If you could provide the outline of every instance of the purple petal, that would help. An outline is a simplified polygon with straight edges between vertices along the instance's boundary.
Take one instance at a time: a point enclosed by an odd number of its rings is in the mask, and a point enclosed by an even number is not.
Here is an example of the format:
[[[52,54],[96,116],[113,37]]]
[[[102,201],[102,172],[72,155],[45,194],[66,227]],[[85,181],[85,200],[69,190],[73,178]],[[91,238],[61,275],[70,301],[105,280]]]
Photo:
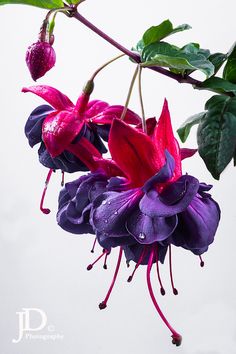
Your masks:
[[[165,191],[160,194],[154,189],[150,190],[149,192],[144,195],[140,202],[140,210],[145,214],[151,217],[160,216],[171,216],[181,212],[185,210],[191,202],[198,191],[199,183],[197,179],[191,176],[186,175],[181,177],[166,188]]]
[[[100,246],[108,250],[109,250],[112,248],[119,246],[123,246],[133,244],[134,241],[132,236],[127,235],[116,237],[110,237],[107,233],[99,232],[95,235],[97,235],[97,239]]]
[[[141,263],[143,265],[147,265],[148,263],[152,247],[147,246],[139,244],[134,244],[132,245],[128,245],[123,247],[125,255],[127,262],[133,261],[136,263],[138,262],[140,258],[143,253],[145,247],[145,253]],[[168,248],[167,246],[163,246],[159,244],[156,244],[156,245],[158,252],[158,260],[162,263],[164,263],[164,261]],[[156,260],[153,261],[156,262]]]
[[[97,232],[102,232],[114,237],[118,237],[127,234],[125,227],[125,223],[129,214],[130,214],[139,201],[141,196],[141,193],[139,189],[133,189],[126,192],[121,193],[115,192],[108,192],[104,193],[95,200],[93,204],[93,209],[91,218],[93,225]]]
[[[171,237],[172,243],[177,246],[182,246],[194,252],[194,253],[199,254],[199,250],[203,249],[207,250],[208,246],[213,242],[216,231],[219,223],[220,217],[220,210],[218,204],[211,198],[203,198],[199,195],[194,197],[194,198],[188,208],[183,212],[179,216],[179,221],[178,226],[174,232]]]
[[[126,223],[126,227],[129,233],[135,238],[138,243],[145,244],[151,244],[157,241],[162,241],[168,238],[172,234],[178,223],[178,219],[176,215],[169,217],[153,217],[153,218],[149,216],[144,214],[137,208],[128,218]]]

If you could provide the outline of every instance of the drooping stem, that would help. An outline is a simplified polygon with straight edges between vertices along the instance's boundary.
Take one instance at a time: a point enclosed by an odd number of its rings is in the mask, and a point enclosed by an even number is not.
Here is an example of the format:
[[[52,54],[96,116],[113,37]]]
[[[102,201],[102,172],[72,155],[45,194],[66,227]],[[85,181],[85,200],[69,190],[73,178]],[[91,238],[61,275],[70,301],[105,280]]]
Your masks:
[[[71,16],[82,23],[87,27],[119,50],[128,56],[132,59],[137,63],[140,63],[141,61],[140,55],[137,53],[129,50],[112,38],[105,33],[89,21],[78,12],[74,11],[75,12],[72,12]],[[186,83],[191,84],[197,86],[201,84],[201,82],[195,79],[194,79],[187,75],[184,78],[182,75],[173,73],[168,70],[161,67],[155,66],[153,67],[148,67],[148,68],[161,74],[169,77],[173,79],[178,81],[180,83]]]
[[[142,127],[144,132],[147,133],[147,129],[145,116],[143,100],[142,93],[142,87],[141,76],[142,72],[142,68],[139,64],[139,71],[138,80],[139,86],[138,84],[139,91],[138,89],[139,93],[139,96],[141,108],[142,116]]]
[[[135,70],[134,74],[131,81],[127,97],[123,111],[120,119],[123,120],[124,120],[125,116],[127,112],[128,107],[130,100],[133,89],[134,84],[136,80],[139,69],[139,66],[137,66]]]
[[[126,54],[121,54],[113,58],[98,68],[93,74],[90,79],[90,81],[93,81],[99,72],[105,68],[107,66],[117,60],[125,55]]]
[[[152,249],[149,259],[147,269],[147,283],[150,296],[155,307],[162,320],[166,325],[172,333],[172,339],[173,337],[172,343],[178,346],[181,344],[182,338],[180,334],[174,330],[174,328],[170,325],[160,308],[157,302],[152,288],[151,279],[151,271],[153,263],[154,254],[154,250]]]

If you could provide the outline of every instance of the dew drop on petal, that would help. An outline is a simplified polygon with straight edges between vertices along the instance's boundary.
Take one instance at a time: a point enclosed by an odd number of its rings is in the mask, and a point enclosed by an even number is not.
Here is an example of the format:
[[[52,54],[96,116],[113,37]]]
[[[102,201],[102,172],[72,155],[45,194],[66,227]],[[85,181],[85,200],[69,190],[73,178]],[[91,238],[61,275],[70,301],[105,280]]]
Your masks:
[[[108,223],[108,220],[106,219],[103,221],[106,223]]]
[[[118,215],[118,211],[114,211],[116,212],[113,214]]]
[[[111,202],[109,200],[108,205],[111,205]]]
[[[103,205],[107,204],[107,201],[105,200],[103,200],[101,204]]]
[[[146,235],[142,232],[140,232],[138,237],[139,237],[140,240],[144,240],[146,237]]]

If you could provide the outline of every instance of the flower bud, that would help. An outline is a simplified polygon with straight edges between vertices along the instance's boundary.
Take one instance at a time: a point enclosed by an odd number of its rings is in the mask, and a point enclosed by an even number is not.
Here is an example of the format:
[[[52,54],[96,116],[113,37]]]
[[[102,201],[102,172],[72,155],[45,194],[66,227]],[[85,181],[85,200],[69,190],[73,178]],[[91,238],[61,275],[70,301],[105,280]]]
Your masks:
[[[26,63],[29,69],[31,75],[34,81],[35,81],[39,78],[45,75],[45,73],[51,69],[55,64],[56,59],[56,55],[54,50],[50,43],[46,42],[39,41],[37,42],[32,44],[28,49],[26,55]]]

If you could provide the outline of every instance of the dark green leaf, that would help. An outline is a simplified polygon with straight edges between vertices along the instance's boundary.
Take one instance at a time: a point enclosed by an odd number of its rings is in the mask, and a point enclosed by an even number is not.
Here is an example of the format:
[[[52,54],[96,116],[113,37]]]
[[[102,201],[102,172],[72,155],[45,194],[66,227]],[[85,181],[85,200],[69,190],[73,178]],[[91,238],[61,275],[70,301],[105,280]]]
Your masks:
[[[183,24],[175,28],[174,29],[172,24],[169,20],[165,20],[160,24],[159,25],[150,27],[144,34],[142,38],[143,42],[145,46],[159,41],[164,38],[172,34],[182,31],[187,30],[191,28],[188,24]]]
[[[203,82],[196,88],[201,89],[206,89],[214,92],[221,93],[232,93],[232,97],[234,94],[236,97],[236,84],[234,84],[230,82],[219,77],[211,77]]]
[[[197,136],[198,137],[199,153],[214,178],[219,179],[222,172],[234,156],[236,144],[236,97],[231,97],[216,95],[211,98],[206,104],[206,108],[207,110],[205,118],[199,124]]]
[[[236,44],[234,44],[232,48],[230,50],[228,54],[228,59],[223,72],[223,78],[224,78],[229,81],[236,84]]]
[[[206,112],[201,112],[190,117],[183,123],[177,131],[178,134],[180,138],[183,143],[186,141],[191,129],[194,125],[199,124],[201,120],[205,117]]]
[[[215,53],[211,55],[210,55],[208,59],[210,60],[215,67],[215,71],[214,73],[215,75],[224,63],[227,58],[227,55],[222,53]]]
[[[177,47],[165,42],[157,42],[144,47],[141,57],[144,66],[161,66],[179,70],[179,71],[190,70],[200,70],[208,77],[214,74],[214,67],[212,63],[208,60],[207,60],[203,54],[187,53]]]
[[[0,5],[11,4],[20,4],[29,5],[33,6],[47,9],[51,9],[56,8],[63,7],[63,1],[61,0],[0,0]]]

